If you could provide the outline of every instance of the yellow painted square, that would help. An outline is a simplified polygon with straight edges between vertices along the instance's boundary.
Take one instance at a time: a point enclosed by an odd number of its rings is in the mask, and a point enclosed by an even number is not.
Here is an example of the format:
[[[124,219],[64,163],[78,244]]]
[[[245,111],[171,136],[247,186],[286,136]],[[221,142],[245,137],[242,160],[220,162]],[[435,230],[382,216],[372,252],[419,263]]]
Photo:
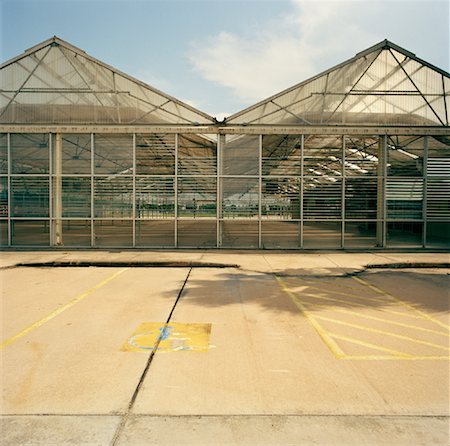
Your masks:
[[[194,351],[201,352],[209,351],[209,340],[211,329],[211,324],[195,323],[175,323],[145,322],[140,325],[125,343],[121,346],[121,351],[151,351],[156,348],[156,351],[161,352]]]

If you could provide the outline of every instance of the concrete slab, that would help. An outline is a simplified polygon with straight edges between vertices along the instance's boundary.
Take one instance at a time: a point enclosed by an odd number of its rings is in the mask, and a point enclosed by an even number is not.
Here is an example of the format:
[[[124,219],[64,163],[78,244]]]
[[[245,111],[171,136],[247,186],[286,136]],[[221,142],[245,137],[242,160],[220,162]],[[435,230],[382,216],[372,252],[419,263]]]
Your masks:
[[[410,417],[333,416],[274,416],[226,416],[158,417],[146,416],[132,417],[128,422],[118,444],[123,446],[184,445],[208,446],[213,445],[254,446],[273,445],[302,445],[306,446],[319,445],[350,446],[377,446],[381,444],[402,446],[447,446],[449,438],[448,418]]]
[[[60,446],[77,445],[109,445],[120,420],[119,416],[95,416],[7,416],[0,419],[1,442],[3,446],[26,446],[24,445],[43,446],[56,445]]]
[[[145,367],[148,354],[140,353],[121,352],[120,347],[142,321],[165,321],[171,309],[187,273],[187,269],[170,269],[170,276],[164,269],[129,269],[69,309],[2,350],[2,414],[106,414],[124,411]],[[53,285],[64,287],[62,279],[71,277],[72,269],[64,268],[65,275],[59,276],[61,280]],[[90,274],[99,275],[97,269],[85,268],[84,272],[90,283]],[[20,289],[30,272],[27,268],[22,274],[22,281],[16,284]],[[32,306],[21,308],[24,313],[35,310]],[[108,268],[107,273],[111,274],[119,269]],[[17,327],[18,332],[24,327],[20,323]],[[13,300],[14,294],[6,296]]]
[[[175,322],[212,323],[211,339],[212,347],[208,353],[157,354],[135,404],[134,413],[167,415],[238,414],[390,414],[448,415],[448,361],[350,361],[336,358],[310,323],[270,275],[230,270],[208,271],[194,270],[173,316]],[[339,278],[332,283],[354,286],[352,279]],[[360,286],[369,296],[373,292]],[[320,291],[311,289],[311,293],[324,294]]]

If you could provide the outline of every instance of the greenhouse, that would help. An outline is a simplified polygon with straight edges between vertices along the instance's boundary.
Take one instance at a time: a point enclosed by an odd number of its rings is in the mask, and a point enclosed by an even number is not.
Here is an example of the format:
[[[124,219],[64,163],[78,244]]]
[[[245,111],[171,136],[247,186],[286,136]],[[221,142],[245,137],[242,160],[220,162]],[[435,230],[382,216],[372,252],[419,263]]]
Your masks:
[[[0,236],[3,247],[106,248],[364,249],[401,248],[448,248],[450,244],[450,75],[387,40],[326,71],[227,118],[222,122],[100,61],[55,36],[0,65],[0,151],[1,155]]]

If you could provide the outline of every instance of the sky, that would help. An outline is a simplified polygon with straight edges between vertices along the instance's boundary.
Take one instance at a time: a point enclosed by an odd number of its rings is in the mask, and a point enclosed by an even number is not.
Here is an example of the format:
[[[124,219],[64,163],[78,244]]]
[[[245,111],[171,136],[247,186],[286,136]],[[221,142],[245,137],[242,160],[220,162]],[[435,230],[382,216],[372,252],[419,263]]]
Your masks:
[[[2,62],[55,35],[82,49],[92,56],[129,74],[219,119],[228,116],[338,64],[386,38],[440,68],[449,71],[449,32],[450,14],[448,1],[381,0],[377,1],[354,0],[348,1],[256,0],[0,0],[0,58]]]

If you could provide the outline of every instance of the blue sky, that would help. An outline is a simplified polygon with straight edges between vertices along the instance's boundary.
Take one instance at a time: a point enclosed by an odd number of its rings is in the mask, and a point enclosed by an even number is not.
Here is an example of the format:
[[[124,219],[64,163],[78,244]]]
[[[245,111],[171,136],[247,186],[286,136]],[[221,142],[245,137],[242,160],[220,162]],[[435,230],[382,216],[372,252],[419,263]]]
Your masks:
[[[445,1],[374,1],[354,0],[350,1],[258,0],[109,0],[0,0],[1,38],[1,60],[5,61],[53,35],[61,37],[95,57],[215,116],[229,115],[349,58],[368,47],[386,38],[441,68],[449,70],[449,3]]]

